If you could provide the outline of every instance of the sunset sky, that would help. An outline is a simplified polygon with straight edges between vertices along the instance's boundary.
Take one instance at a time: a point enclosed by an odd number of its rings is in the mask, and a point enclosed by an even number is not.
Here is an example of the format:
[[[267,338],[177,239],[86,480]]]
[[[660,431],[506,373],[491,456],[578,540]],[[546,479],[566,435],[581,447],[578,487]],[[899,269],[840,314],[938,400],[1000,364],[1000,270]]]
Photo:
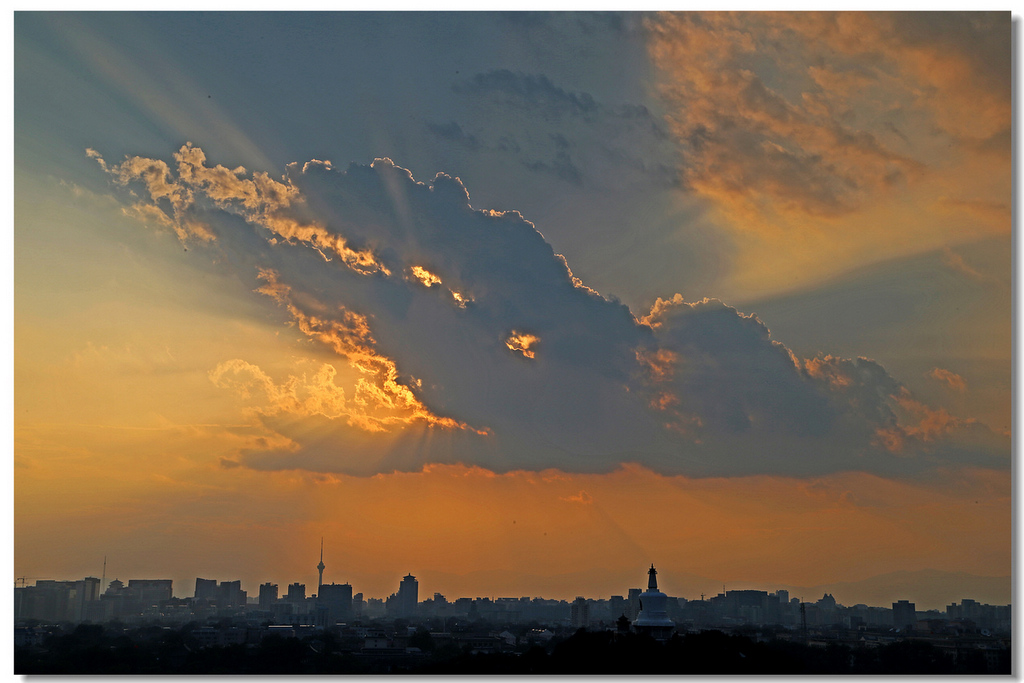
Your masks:
[[[420,579],[420,595],[606,597],[640,586],[652,561],[666,593],[692,598],[717,587],[825,586],[900,571],[935,570],[1007,578],[1011,569],[1011,125],[1009,12],[955,14],[45,13],[18,13],[14,21],[14,576],[65,579],[99,576],[107,556],[107,578],[172,578],[177,596],[191,596],[196,577],[241,581],[252,596],[261,582],[304,582],[315,593],[320,537],[324,538],[325,581],[349,582],[367,597],[386,597],[409,571]],[[968,597],[952,582],[947,602]]]

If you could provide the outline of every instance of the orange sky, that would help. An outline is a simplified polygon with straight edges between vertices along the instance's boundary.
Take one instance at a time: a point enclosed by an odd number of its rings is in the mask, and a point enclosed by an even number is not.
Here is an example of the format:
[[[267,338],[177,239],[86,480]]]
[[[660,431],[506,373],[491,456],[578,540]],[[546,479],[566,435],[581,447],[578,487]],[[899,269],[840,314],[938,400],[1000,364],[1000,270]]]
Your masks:
[[[1010,572],[1010,486],[1001,474],[982,470],[939,475],[926,482],[897,481],[856,473],[804,479],[765,476],[723,479],[668,478],[632,464],[607,475],[575,475],[556,471],[495,473],[465,466],[428,466],[425,471],[358,477],[221,468],[214,459],[216,445],[203,430],[168,427],[94,435],[94,446],[84,428],[74,434],[80,453],[38,455],[17,469],[15,550],[20,571],[29,576],[96,573],[96,548],[108,554],[111,574],[172,576],[186,595],[195,575],[243,579],[245,583],[313,581],[319,536],[326,537],[327,580],[350,582],[369,597],[389,595],[397,578],[409,571],[421,578],[421,592],[451,595],[521,594],[568,598],[580,593],[597,597],[621,593],[629,586],[617,584],[646,562],[664,566],[666,590],[691,598],[709,589],[708,581],[801,585],[857,580],[910,566],[993,576]],[[102,473],[89,464],[97,447],[125,454],[105,461],[110,469]],[[511,575],[530,574],[529,585]],[[462,577],[473,572],[494,572],[490,575]],[[579,574],[571,582],[560,574]]]
[[[314,584],[319,540],[324,537],[327,581],[347,581],[368,597],[386,597],[408,571],[420,577],[420,595],[609,596],[638,585],[653,561],[668,593],[693,598],[726,584],[812,586],[922,569],[1007,577],[1011,570],[1010,404],[1011,179],[1008,14],[766,13],[551,15],[533,24],[495,15],[190,15],[21,14],[16,22],[14,405],[14,575],[58,579],[98,575],[107,556],[107,578],[173,578],[177,596],[191,595],[194,578],[241,579],[251,596],[264,581]],[[243,55],[263,35],[275,36],[251,65]]]

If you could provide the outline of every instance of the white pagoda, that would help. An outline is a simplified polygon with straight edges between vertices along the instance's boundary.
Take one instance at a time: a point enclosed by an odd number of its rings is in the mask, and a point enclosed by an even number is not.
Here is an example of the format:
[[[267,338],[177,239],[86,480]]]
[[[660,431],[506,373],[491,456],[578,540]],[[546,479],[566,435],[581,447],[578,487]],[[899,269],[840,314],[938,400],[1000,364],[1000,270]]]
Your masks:
[[[657,571],[652,563],[648,573],[649,577],[647,590],[639,596],[641,610],[631,626],[639,633],[647,633],[657,640],[667,640],[673,633],[675,626],[674,622],[667,615],[667,605],[668,595],[658,590],[657,581]]]

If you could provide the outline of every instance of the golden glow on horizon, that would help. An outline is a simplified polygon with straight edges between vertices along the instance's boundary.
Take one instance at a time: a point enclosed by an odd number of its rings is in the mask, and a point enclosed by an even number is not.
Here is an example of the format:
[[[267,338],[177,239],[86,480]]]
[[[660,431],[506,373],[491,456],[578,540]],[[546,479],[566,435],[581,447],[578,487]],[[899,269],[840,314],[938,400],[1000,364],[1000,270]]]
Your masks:
[[[185,582],[214,572],[246,582],[311,580],[319,536],[327,536],[328,578],[349,582],[368,596],[386,596],[403,573],[413,568],[423,590],[455,595],[507,594],[570,598],[582,591],[594,596],[621,594],[635,582],[636,567],[657,559],[672,593],[692,598],[710,588],[687,574],[715,581],[757,581],[805,585],[859,579],[899,569],[932,568],[991,576],[1010,573],[1010,485],[1001,473],[977,469],[927,483],[899,482],[857,472],[803,480],[768,476],[702,479],[663,476],[631,464],[608,474],[570,474],[553,470],[500,474],[459,465],[433,465],[420,472],[356,477],[224,468],[201,456],[171,461],[154,477],[148,458],[166,448],[167,435],[179,433],[174,450],[197,453],[215,443],[200,435],[171,431],[135,434],[127,441],[84,437],[82,450],[109,449],[120,453],[99,466],[93,458],[57,461],[44,453],[22,457],[16,500],[16,546],[17,570],[32,576],[64,571],[71,576],[88,571],[79,558],[92,556],[98,547],[116,547],[123,574],[161,573]],[[39,548],[33,539],[52,536],[56,524],[64,527],[62,547]],[[60,467],[66,486],[53,498],[51,467]],[[105,475],[110,466],[125,475],[118,480]],[[287,517],[274,511],[287,504]]]

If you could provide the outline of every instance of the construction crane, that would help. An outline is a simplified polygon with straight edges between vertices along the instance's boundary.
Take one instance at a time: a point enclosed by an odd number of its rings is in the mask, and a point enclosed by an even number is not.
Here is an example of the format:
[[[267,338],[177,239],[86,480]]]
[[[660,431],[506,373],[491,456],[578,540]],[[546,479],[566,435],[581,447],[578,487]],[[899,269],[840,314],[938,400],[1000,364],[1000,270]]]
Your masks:
[[[22,576],[24,577],[17,577],[15,581],[15,586],[20,581],[22,587],[25,587],[25,580],[40,580],[45,577],[28,577]]]

